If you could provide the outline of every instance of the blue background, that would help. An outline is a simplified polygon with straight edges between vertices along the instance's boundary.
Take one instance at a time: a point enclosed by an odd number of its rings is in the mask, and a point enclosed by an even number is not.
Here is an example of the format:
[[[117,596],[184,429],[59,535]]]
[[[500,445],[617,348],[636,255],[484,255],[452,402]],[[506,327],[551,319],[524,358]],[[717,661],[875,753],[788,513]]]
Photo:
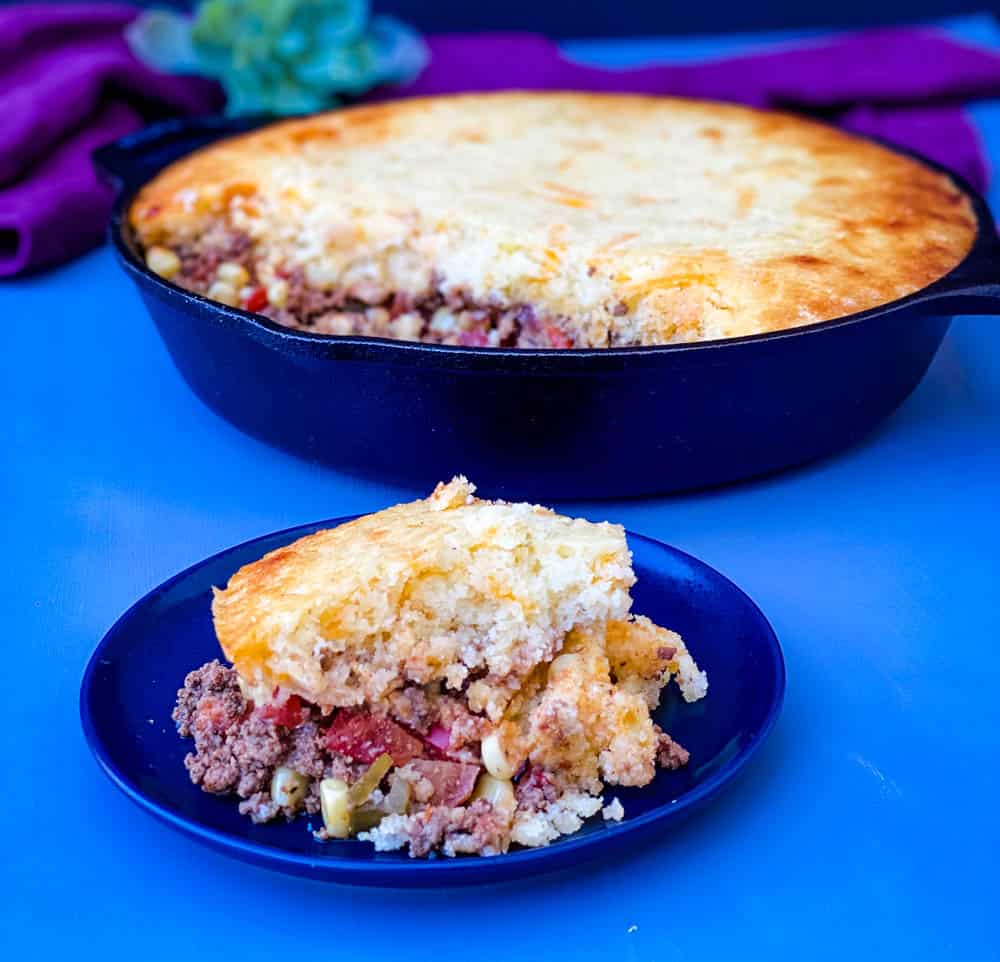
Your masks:
[[[784,717],[744,779],[706,812],[635,857],[569,874],[484,889],[414,893],[353,889],[289,879],[225,859],[169,831],[132,806],[105,781],[86,752],[76,715],[79,679],[90,649],[120,612],[155,584],[211,552],[270,530],[329,516],[368,511],[413,495],[409,490],[358,481],[297,461],[243,437],[198,404],[180,381],[130,286],[103,248],[60,270],[1,286],[4,429],[6,679],[2,796],[6,801],[0,927],[15,959],[78,957],[171,959],[197,945],[197,958],[267,959],[422,958],[492,960],[599,957],[630,960],[801,958],[997,959],[997,910],[1000,621],[996,552],[1000,526],[1000,345],[996,318],[959,319],[917,394],[875,435],[843,456],[753,484],[671,498],[558,506],[565,510],[613,520],[694,553],[732,577],[764,607],[783,642],[790,675]],[[657,55],[705,55],[733,45],[702,40],[573,45],[573,53],[610,62]],[[1000,158],[1000,104],[975,109],[993,158]],[[969,38],[1000,43],[990,22],[974,19],[956,27]]]

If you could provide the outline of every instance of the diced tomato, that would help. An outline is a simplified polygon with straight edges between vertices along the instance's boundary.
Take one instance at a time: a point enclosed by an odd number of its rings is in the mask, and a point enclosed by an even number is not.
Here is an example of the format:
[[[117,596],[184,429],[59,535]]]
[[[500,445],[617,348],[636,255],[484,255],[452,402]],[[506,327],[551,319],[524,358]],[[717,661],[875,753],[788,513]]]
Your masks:
[[[298,695],[291,694],[281,705],[267,704],[261,708],[261,716],[289,729],[296,727],[304,721],[307,713]]]
[[[251,311],[258,311],[268,305],[268,298],[266,289],[262,286],[257,286],[245,300],[243,305],[246,310]]]
[[[359,762],[369,764],[382,754],[389,754],[397,767],[423,755],[424,747],[422,741],[391,720],[354,710],[340,710],[326,734],[327,747],[331,750]]]
[[[555,348],[565,349],[573,346],[573,342],[571,338],[556,326],[548,323],[545,327],[545,334],[551,346]]]
[[[409,766],[430,782],[433,787],[433,794],[428,803],[434,805],[457,806],[466,802],[472,793],[481,770],[478,765],[460,763],[449,761],[416,759],[412,761]]]

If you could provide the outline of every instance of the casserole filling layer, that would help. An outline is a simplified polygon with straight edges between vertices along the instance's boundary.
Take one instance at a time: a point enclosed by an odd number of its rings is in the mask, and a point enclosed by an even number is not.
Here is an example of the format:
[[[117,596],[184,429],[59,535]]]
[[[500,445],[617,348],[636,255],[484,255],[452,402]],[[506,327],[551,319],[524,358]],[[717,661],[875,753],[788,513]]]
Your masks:
[[[128,211],[128,224],[158,270],[175,271],[201,292],[322,333],[369,333],[439,342],[594,348],[681,343],[779,331],[844,316],[896,300],[933,282],[959,264],[976,239],[977,221],[969,199],[948,176],[881,146],[799,117],[712,102],[656,97],[515,91],[388,101],[284,121],[205,146],[167,166],[139,191]],[[298,269],[321,303],[312,305],[294,271]],[[237,238],[228,250],[231,230],[252,238],[252,252]],[[244,267],[248,277],[231,270],[213,272],[223,262]]]
[[[513,844],[538,847],[579,829],[585,819],[603,810],[604,818],[618,820],[625,814],[619,801],[602,797],[606,785],[642,786],[652,781],[657,768],[676,769],[688,763],[688,753],[653,722],[649,712],[659,704],[662,688],[673,678],[686,701],[703,698],[708,684],[679,637],[642,617],[569,632],[557,656],[528,675],[498,721],[471,709],[462,689],[408,683],[378,703],[325,711],[277,688],[265,702],[255,702],[236,671],[214,660],[187,675],[173,714],[180,735],[194,739],[194,749],[184,760],[192,781],[208,792],[240,796],[240,811],[258,823],[307,813],[318,839],[361,837],[381,851],[408,848],[411,856],[503,853]]]
[[[527,304],[508,304],[499,299],[479,303],[465,291],[446,285],[442,277],[433,271],[425,283],[411,290],[392,289],[382,280],[375,280],[376,264],[355,263],[346,275],[277,262],[258,250],[251,237],[221,221],[195,241],[149,247],[145,256],[147,265],[159,275],[212,300],[263,315],[284,326],[320,334],[368,336],[453,345],[552,348],[586,346],[566,317],[553,317]]]

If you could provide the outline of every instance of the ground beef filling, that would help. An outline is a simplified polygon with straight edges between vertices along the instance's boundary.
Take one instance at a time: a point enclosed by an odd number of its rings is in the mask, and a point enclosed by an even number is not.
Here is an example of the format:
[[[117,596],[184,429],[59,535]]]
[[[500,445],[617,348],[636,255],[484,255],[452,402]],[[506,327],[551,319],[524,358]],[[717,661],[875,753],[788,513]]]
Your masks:
[[[481,346],[564,348],[578,346],[578,334],[566,317],[546,316],[527,304],[479,303],[465,292],[446,287],[442,278],[433,278],[428,290],[420,292],[388,292],[370,282],[355,282],[351,286],[322,289],[309,285],[304,269],[279,267],[272,272],[278,279],[264,284],[252,239],[220,222],[197,239],[171,248],[152,248],[147,253],[147,265],[186,289],[261,314],[286,327],[322,334],[372,336],[433,343]]]
[[[666,770],[676,770],[687,764],[691,754],[657,726],[654,726],[657,738],[657,765]]]
[[[471,854],[491,855],[506,851],[519,820],[538,818],[558,809],[563,795],[556,775],[527,764],[515,776],[513,809],[505,811],[472,794],[482,773],[479,742],[488,730],[487,719],[471,713],[460,698],[415,686],[402,689],[389,697],[385,716],[359,709],[344,709],[327,715],[293,696],[278,703],[256,706],[244,696],[236,671],[215,660],[188,674],[178,694],[173,717],[180,735],[194,740],[194,749],[183,760],[193,783],[211,793],[238,795],[240,812],[257,822],[321,813],[321,781],[335,778],[354,786],[380,754],[391,754],[394,766],[370,797],[375,804],[385,801],[397,781],[407,782],[410,804],[404,812],[383,814],[375,829],[361,835],[382,850],[407,847],[414,858],[438,851],[446,855]],[[290,770],[303,780],[302,793],[292,805],[271,796],[275,772]],[[673,769],[688,762],[688,753],[658,729],[660,766]],[[316,837],[329,837],[322,828]]]
[[[288,735],[273,722],[253,710],[241,693],[233,671],[215,661],[188,675],[173,714],[179,733],[194,738],[196,750],[185,757],[185,764],[194,783],[213,793],[235,793],[245,798],[257,793],[269,780],[274,768],[287,751]]]

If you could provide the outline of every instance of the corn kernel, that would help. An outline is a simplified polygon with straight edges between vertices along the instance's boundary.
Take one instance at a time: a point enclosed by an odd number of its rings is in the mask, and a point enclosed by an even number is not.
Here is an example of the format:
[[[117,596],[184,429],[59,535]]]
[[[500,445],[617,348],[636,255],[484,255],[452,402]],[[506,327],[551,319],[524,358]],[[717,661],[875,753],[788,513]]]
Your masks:
[[[309,287],[321,290],[331,289],[338,282],[338,272],[330,265],[319,262],[311,262],[306,265],[304,271],[305,280]]]
[[[390,323],[390,332],[393,337],[403,340],[418,340],[423,328],[423,319],[416,313],[410,312],[402,314]]]
[[[380,265],[373,261],[367,260],[361,260],[350,265],[345,269],[339,278],[339,285],[348,290],[368,290],[372,288],[380,288],[382,271]]]
[[[241,264],[234,262],[223,262],[218,267],[216,273],[217,280],[230,286],[235,289],[247,284],[249,280],[249,273]]]
[[[348,798],[349,787],[345,781],[335,778],[328,778],[320,782],[320,791],[321,811],[325,828],[330,836],[338,838],[346,838],[350,836],[350,821],[351,809]]]
[[[214,300],[230,306],[237,306],[239,302],[239,296],[237,291],[233,286],[221,281],[215,281],[209,288],[207,292],[207,297]]]
[[[279,279],[270,284],[267,288],[267,294],[268,302],[273,306],[277,308],[283,308],[287,305],[289,289],[287,281]]]
[[[431,317],[430,328],[433,332],[447,335],[457,330],[457,320],[453,312],[445,306],[437,309]]]
[[[494,732],[483,738],[481,744],[481,755],[484,766],[491,776],[498,779],[509,779],[513,777],[514,771],[500,742],[498,734]]]
[[[305,798],[308,786],[308,779],[298,772],[285,766],[281,766],[276,769],[271,781],[270,794],[273,801],[284,808],[298,808]]]
[[[381,307],[370,307],[365,310],[366,321],[376,329],[387,327],[390,321],[390,315],[389,311]]]
[[[479,776],[472,797],[473,801],[483,798],[490,802],[496,810],[501,811],[513,812],[516,806],[516,797],[512,782],[508,779],[499,779],[489,774],[485,773]]]
[[[181,266],[181,261],[177,254],[168,248],[161,246],[152,246],[146,253],[146,265],[157,274],[165,279],[169,279],[176,275]]]

